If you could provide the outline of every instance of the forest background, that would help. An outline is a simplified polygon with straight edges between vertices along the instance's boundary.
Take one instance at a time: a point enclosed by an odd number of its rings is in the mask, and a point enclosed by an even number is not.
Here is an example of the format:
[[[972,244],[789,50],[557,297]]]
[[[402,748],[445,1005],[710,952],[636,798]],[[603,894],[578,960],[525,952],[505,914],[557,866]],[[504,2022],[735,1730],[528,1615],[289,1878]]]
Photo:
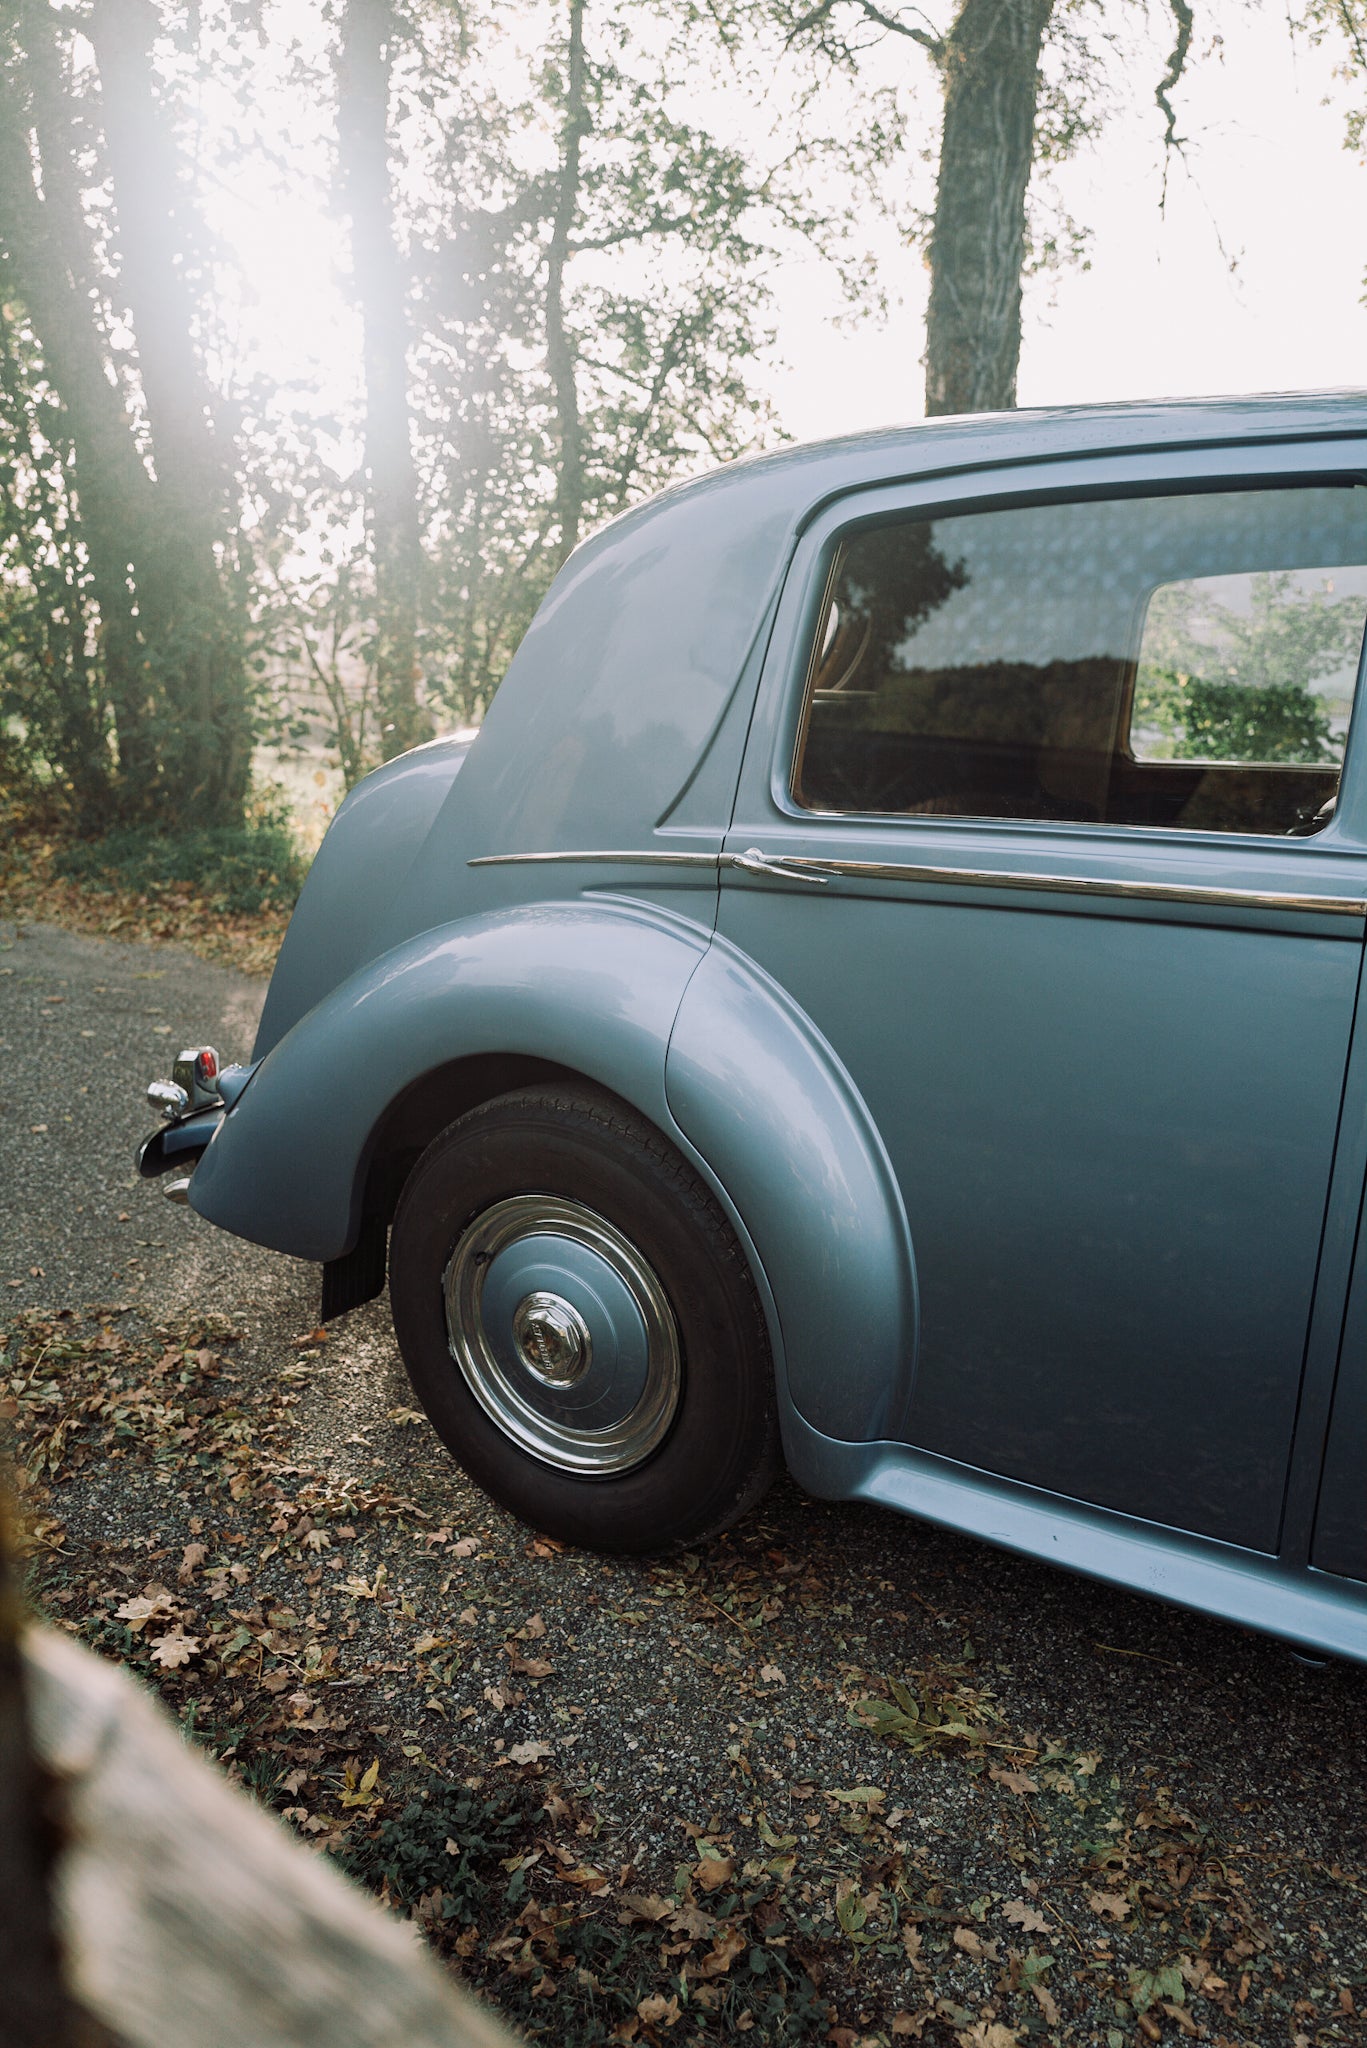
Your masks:
[[[794,265],[828,314],[887,325],[904,367],[900,417],[1015,405],[1025,284],[1090,260],[1089,226],[1063,205],[1060,170],[1142,107],[1165,182],[1198,177],[1181,112],[1191,82],[1275,12],[1289,49],[1328,65],[1336,96],[1324,117],[1360,157],[1367,111],[1367,4],[1358,0],[1192,7],[1187,0],[972,0],[937,9],[853,0],[469,0],[0,0],[0,776],[13,864],[154,900],[249,916],[286,908],[338,786],[432,733],[478,722],[549,580],[582,535],[669,481],[785,439],[775,373]],[[316,224],[316,259],[299,278],[293,349],[270,346],[252,308],[272,221],[304,206]],[[929,275],[925,316],[897,302],[886,252],[919,251]],[[1234,264],[1214,218],[1211,262]]]

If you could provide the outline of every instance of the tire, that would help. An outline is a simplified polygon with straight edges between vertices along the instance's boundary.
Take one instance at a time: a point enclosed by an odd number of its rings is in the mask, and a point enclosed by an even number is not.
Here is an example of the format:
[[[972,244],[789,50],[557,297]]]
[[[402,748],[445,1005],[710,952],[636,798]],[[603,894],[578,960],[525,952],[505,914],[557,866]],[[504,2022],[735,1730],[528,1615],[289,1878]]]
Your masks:
[[[463,1115],[428,1146],[402,1190],[390,1239],[390,1296],[396,1337],[416,1396],[451,1454],[492,1497],[531,1526],[582,1548],[615,1553],[645,1553],[700,1541],[728,1527],[758,1501],[781,1466],[771,1360],[760,1306],[741,1247],[709,1190],[655,1129],[613,1098],[588,1088],[540,1087],[506,1094]]]

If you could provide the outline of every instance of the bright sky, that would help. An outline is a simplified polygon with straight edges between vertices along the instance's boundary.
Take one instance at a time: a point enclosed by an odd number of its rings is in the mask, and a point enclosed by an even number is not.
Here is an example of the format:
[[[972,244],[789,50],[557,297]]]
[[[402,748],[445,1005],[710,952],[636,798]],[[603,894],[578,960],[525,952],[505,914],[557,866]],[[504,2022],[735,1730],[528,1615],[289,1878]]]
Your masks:
[[[1163,181],[1162,123],[1152,95],[1173,35],[1167,6],[1154,5],[1146,33],[1140,9],[1106,10],[1128,39],[1112,70],[1119,105],[1098,139],[1058,176],[1063,204],[1092,231],[1091,265],[1032,281],[1027,290],[1019,399],[1025,406],[1144,396],[1367,385],[1367,165],[1342,147],[1349,88],[1333,77],[1334,52],[1292,43],[1275,0],[1204,0],[1197,19],[1208,40],[1212,19],[1225,34],[1221,53],[1198,47],[1176,102],[1187,158],[1169,163],[1166,213],[1159,212]],[[786,428],[803,440],[920,416],[926,275],[919,251],[904,246],[887,224],[870,218],[867,229],[894,309],[885,325],[849,322],[833,277],[815,258],[794,261],[779,278],[779,347],[762,371]],[[326,405],[356,392],[359,366],[355,316],[339,288],[346,238],[326,213],[329,197],[321,155],[314,179],[292,185],[263,178],[225,180],[209,201],[216,224],[238,251],[252,300],[239,311],[243,344]],[[894,39],[877,55],[889,78],[917,81],[933,156],[935,91],[925,53]],[[284,0],[283,17],[307,42],[317,37],[316,0]],[[914,196],[927,205],[933,196],[934,162],[898,174],[919,180]],[[325,105],[303,117],[295,92],[292,126],[310,119],[320,143],[331,125]]]
[[[1147,396],[1351,386],[1367,389],[1367,166],[1343,148],[1346,87],[1333,78],[1332,54],[1291,44],[1280,8],[1265,4],[1247,12],[1226,10],[1224,55],[1195,63],[1176,100],[1188,161],[1170,166],[1166,215],[1162,216],[1162,122],[1151,95],[1171,33],[1161,9],[1154,52],[1131,63],[1134,100],[1058,178],[1065,205],[1092,230],[1091,267],[1036,281],[1028,290],[1019,397],[1024,406]],[[927,280],[919,256],[886,237],[881,268],[905,300],[886,328],[840,333],[811,307],[815,279],[796,270],[786,282],[783,340],[791,370],[774,372],[773,389],[789,429],[803,439],[921,416],[921,345]],[[1239,263],[1232,276],[1220,246]]]

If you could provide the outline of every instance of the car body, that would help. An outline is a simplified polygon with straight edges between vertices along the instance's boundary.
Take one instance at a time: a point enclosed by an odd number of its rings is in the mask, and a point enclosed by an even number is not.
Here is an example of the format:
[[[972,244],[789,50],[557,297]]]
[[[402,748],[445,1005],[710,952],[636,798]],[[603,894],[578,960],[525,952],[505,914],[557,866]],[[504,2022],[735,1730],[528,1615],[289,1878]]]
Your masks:
[[[1367,909],[1367,716],[1354,708],[1367,609],[1367,401],[1333,394],[1066,410],[950,420],[780,451],[670,490],[586,540],[558,574],[475,740],[436,741],[372,774],[346,798],[308,878],[274,973],[250,1066],[222,1076],[223,1107],[175,1105],[143,1168],[196,1158],[188,1199],[212,1223],[323,1266],[325,1314],[379,1292],[392,1223],[391,1295],[414,1381],[458,1457],[470,1422],[436,1412],[448,1374],[500,1442],[471,1468],[528,1518],[622,1549],[651,1546],[656,1483],[715,1346],[723,1359],[680,1487],[699,1487],[711,1444],[746,1436],[748,1465],[700,1520],[719,1527],[773,1469],[758,1408],[733,1416],[728,1388],[762,1378],[789,1470],[817,1495],[873,1501],[1334,1654],[1367,1660],[1367,1031],[1358,1009]],[[668,1172],[713,1264],[675,1268],[656,1208]],[[695,1319],[727,1259],[728,1331],[711,1337]],[[664,1541],[699,1533],[676,1501],[657,1532]]]

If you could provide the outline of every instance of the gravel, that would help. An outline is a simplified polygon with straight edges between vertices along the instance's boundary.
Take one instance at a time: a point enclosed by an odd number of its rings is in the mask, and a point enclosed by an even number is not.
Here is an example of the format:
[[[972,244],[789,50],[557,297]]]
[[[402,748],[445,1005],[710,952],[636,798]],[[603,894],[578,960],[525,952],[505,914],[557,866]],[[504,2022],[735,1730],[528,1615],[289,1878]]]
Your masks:
[[[1224,1965],[1227,2010],[1194,1997],[1184,2009],[1203,2039],[1251,2044],[1367,2040],[1367,1773],[1367,1670],[1305,1667],[1273,1641],[1071,1576],[876,1509],[808,1500],[785,1480],[741,1529],[691,1559],[621,1563],[563,1553],[488,1504],[417,1424],[382,1300],[336,1324],[299,1379],[300,1339],[316,1324],[318,1271],[223,1236],[134,1176],[132,1152],[154,1122],[141,1093],[181,1045],[211,1040],[225,1058],[246,1058],[265,986],[175,949],[120,945],[41,927],[0,926],[0,1144],[7,1198],[0,1224],[0,1292],[14,1309],[123,1303],[151,1319],[197,1307],[218,1310],[245,1332],[236,1361],[259,1382],[294,1373],[298,1455],[350,1480],[399,1486],[435,1524],[479,1536],[478,1554],[459,1560],[408,1541],[390,1576],[421,1627],[437,1628],[472,1606],[481,1617],[438,1699],[406,1675],[401,1647],[387,1703],[398,1734],[458,1730],[466,1759],[489,1766],[529,1737],[554,1745],[556,1779],[596,1814],[598,1861],[611,1849],[639,1890],[676,1884],[698,1828],[762,1858],[758,1826],[795,1833],[798,1871],[819,1911],[845,1868],[867,1883],[874,1854],[901,1852],[933,1874],[947,1904],[989,1916],[1020,1890],[1058,1903],[1056,1993],[1075,1970],[1060,2037],[1109,2045],[1179,2036],[1159,2004],[1143,2012],[1117,1998],[1129,1967],[1170,1963],[1186,1939],[1174,1919],[1113,1926],[1088,1906],[1080,1843],[1113,1820],[1117,1837],[1157,1806],[1183,1811],[1218,1848],[1258,1935],[1251,1990],[1238,1998],[1240,1960]],[[986,1776],[986,1755],[926,1754],[875,1737],[848,1709],[888,1676],[929,1670],[986,1693],[1012,1739],[1085,1759],[1091,1802],[1015,1792]],[[842,2022],[885,2030],[894,2011],[927,2011],[925,2039],[975,2041],[952,1949],[927,1972],[871,1956],[830,1981]],[[486,1690],[507,1667],[502,1646],[535,1613],[555,1675],[500,1710]],[[876,1787],[878,1825],[828,1843],[844,1808],[830,1794]],[[382,1655],[389,1611],[370,1605],[359,1640]],[[1114,1948],[1114,1984],[1096,1959]]]

